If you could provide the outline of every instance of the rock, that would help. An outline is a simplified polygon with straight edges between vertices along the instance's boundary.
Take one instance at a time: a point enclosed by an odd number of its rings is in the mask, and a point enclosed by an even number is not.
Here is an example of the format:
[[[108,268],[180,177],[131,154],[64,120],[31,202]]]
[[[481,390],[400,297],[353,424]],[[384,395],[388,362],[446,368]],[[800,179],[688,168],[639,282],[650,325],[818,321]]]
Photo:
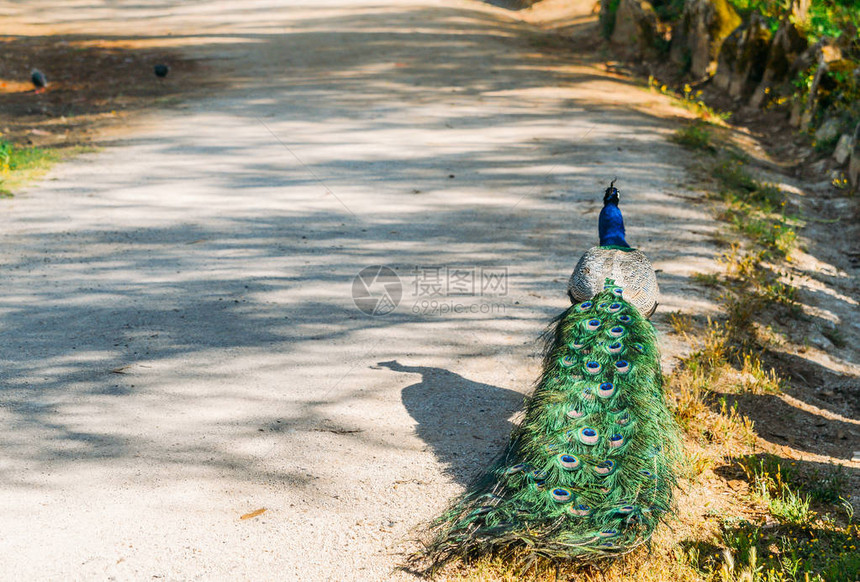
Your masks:
[[[803,113],[803,104],[801,100],[797,99],[793,99],[791,109],[789,122],[791,126],[796,128],[800,126],[801,124]]]
[[[780,522],[772,517],[770,514],[765,517],[765,521],[763,525],[763,529],[771,529],[779,526]]]
[[[771,34],[763,19],[754,14],[749,23],[736,29],[724,41],[720,50],[717,68],[713,83],[719,88],[725,91],[734,99],[747,99],[762,79],[771,43]]]
[[[640,58],[656,56],[657,38],[658,38],[657,25],[658,20],[651,4],[643,0],[620,0],[615,16],[614,27],[609,41],[628,58]]]
[[[792,70],[792,74],[808,69],[814,62],[818,64],[800,120],[800,125],[804,129],[808,128],[815,114],[818,104],[818,92],[823,82],[829,81],[827,75],[831,63],[842,61],[842,51],[833,39],[824,38],[795,60]]]
[[[825,352],[833,348],[832,342],[822,334],[816,331],[809,334],[807,338],[808,342],[813,346]]]
[[[821,57],[823,61],[829,64],[830,63],[842,60],[842,52],[840,47],[834,44],[823,44],[821,47]]]
[[[732,81],[740,55],[742,43],[748,29],[748,26],[742,26],[735,29],[725,40],[721,48],[715,73],[712,81],[715,87],[722,91],[728,91]]]
[[[767,54],[765,67],[758,86],[755,90],[750,100],[750,106],[757,108],[762,107],[772,95],[785,93],[789,94],[793,93],[793,87],[782,87],[795,78],[797,71],[793,67],[798,58],[808,47],[807,41],[797,28],[791,19],[786,18],[780,25],[775,34]]]
[[[852,152],[850,157],[848,169],[848,180],[852,188],[852,192],[856,192],[860,191],[860,124],[859,122],[854,131]]]
[[[853,136],[844,133],[839,139],[833,154],[834,159],[836,160],[837,164],[842,165],[850,158],[853,147]]]
[[[791,66],[792,73],[794,73],[807,70],[814,64],[820,61],[820,43],[815,43],[817,44],[809,46],[797,56]]]
[[[673,32],[670,50],[670,59],[689,71],[694,78],[702,78],[713,74],[717,66],[717,58],[724,40],[743,22],[727,0],[687,0],[680,20]]]
[[[609,39],[613,33],[617,8],[612,9],[613,0],[600,0],[599,19],[600,28],[604,38]]]
[[[839,134],[841,127],[841,123],[839,119],[831,118],[827,118],[815,132],[815,139],[819,142],[828,142],[835,139]]]
[[[818,89],[827,70],[827,65],[823,60],[820,61],[809,90],[807,101],[803,109],[800,120],[800,126],[805,129],[810,125],[818,105],[818,98],[817,100]]]

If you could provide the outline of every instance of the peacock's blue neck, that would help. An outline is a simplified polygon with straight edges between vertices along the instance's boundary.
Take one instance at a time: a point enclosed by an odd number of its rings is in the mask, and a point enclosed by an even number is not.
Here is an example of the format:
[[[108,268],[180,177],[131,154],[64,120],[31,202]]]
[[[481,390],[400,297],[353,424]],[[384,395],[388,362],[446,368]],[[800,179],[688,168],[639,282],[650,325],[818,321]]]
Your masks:
[[[625,231],[622,213],[617,205],[610,202],[605,204],[599,216],[598,229],[599,227],[600,246],[613,246],[630,247],[625,238]]]

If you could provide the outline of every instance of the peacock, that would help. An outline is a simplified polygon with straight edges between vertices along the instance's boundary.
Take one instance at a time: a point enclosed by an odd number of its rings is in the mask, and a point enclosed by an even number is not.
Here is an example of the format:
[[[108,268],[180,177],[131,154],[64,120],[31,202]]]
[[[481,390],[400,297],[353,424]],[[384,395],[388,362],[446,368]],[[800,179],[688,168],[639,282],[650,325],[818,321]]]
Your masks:
[[[660,360],[654,328],[649,319],[657,305],[658,288],[654,271],[645,254],[628,246],[614,179],[605,192],[598,224],[600,246],[588,250],[576,266],[567,288],[572,304],[550,324],[542,372],[533,395],[526,401],[524,421],[511,434],[510,442],[496,463],[434,524],[434,536],[421,555],[430,559],[430,571],[454,558],[488,553],[591,561],[623,554],[649,541],[658,523],[671,510],[676,468],[681,453],[678,428],[664,400]]]

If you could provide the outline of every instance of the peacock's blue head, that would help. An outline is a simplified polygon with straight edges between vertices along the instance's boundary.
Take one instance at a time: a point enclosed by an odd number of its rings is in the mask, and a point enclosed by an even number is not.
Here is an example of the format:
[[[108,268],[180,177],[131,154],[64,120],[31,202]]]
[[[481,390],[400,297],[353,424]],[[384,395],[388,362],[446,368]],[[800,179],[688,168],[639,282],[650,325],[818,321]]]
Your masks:
[[[609,187],[605,190],[604,197],[604,206],[609,204],[613,204],[617,206],[619,203],[619,191],[614,187],[615,179],[613,179]]]

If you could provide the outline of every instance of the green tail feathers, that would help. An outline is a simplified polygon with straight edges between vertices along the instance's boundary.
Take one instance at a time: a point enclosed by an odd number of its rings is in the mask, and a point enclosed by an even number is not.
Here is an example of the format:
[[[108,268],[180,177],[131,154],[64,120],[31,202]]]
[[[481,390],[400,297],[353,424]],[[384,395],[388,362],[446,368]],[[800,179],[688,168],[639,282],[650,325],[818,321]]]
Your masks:
[[[664,401],[659,355],[653,325],[623,298],[623,291],[608,281],[607,289],[590,300],[568,308],[557,320],[538,386],[527,403],[524,422],[513,432],[510,443],[499,461],[437,523],[437,535],[425,552],[436,566],[459,556],[518,549],[541,557],[590,559],[618,555],[647,542],[663,515],[670,510],[675,482],[674,468],[680,453],[679,431]]]

